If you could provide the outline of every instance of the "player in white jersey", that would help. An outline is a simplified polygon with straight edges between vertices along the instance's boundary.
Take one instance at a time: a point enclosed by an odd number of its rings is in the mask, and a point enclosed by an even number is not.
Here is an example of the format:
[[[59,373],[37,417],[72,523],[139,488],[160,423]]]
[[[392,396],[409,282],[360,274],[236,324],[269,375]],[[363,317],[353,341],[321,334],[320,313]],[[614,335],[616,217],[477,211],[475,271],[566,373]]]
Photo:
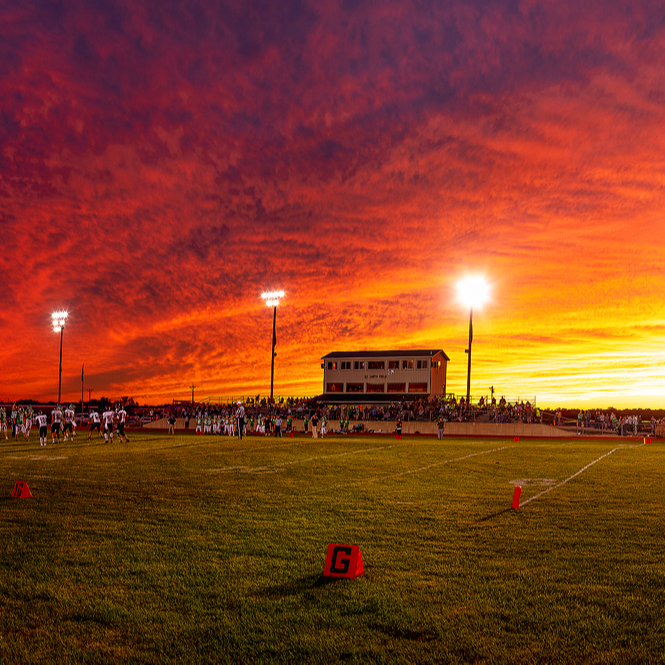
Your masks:
[[[91,441],[93,430],[99,431],[101,439],[101,422],[100,417],[97,411],[90,412],[90,423],[88,440]]]
[[[74,436],[73,425],[75,416],[75,412],[71,403],[68,408],[64,410],[64,438],[66,442],[68,440]]]
[[[58,404],[51,413],[51,427],[52,443],[55,444],[55,438],[57,435],[58,442],[60,442],[60,436],[62,421],[62,412],[60,406]]]
[[[127,443],[130,441],[124,432],[124,428],[127,420],[127,412],[122,407],[116,412],[117,418],[117,430],[119,437]]]
[[[105,441],[108,443],[110,435],[111,443],[113,440],[113,429],[114,411],[109,408],[102,415],[102,421]]]
[[[46,446],[47,442],[48,430],[48,419],[45,413],[39,412],[36,417],[37,423],[39,428],[39,432],[40,446]]]
[[[7,415],[4,407],[0,409],[0,432],[4,432],[6,441],[8,440],[7,429]]]

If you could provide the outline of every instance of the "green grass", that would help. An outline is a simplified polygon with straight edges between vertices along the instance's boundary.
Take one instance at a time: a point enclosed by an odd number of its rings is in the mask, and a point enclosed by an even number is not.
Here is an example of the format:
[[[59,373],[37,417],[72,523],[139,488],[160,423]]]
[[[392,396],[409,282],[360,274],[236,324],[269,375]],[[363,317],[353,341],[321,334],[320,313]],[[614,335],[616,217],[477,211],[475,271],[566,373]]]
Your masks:
[[[49,447],[2,441],[0,449],[0,663],[83,662],[342,662],[611,663],[662,662],[665,654],[665,446],[611,441],[524,441],[371,437],[249,439],[135,434],[130,444],[89,444],[85,439]],[[354,580],[326,581],[322,576],[328,542],[360,545],[366,574]],[[28,482],[33,499],[9,499],[16,479]],[[510,511],[515,481],[522,481],[522,508]],[[575,478],[555,486],[616,448]],[[548,487],[555,488],[525,504]]]

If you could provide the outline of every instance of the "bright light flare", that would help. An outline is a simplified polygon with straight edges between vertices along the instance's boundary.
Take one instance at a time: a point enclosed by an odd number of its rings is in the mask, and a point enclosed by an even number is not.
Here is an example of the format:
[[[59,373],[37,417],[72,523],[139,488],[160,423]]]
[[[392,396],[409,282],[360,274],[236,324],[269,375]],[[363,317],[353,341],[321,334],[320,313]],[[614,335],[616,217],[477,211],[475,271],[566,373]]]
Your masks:
[[[480,307],[489,300],[489,294],[490,288],[488,284],[482,276],[470,276],[457,283],[458,296],[460,301],[466,306],[471,308]]]
[[[65,325],[68,315],[68,311],[60,311],[52,313],[52,319],[53,329],[55,333],[61,332]]]
[[[261,298],[265,300],[267,306],[272,307],[276,307],[280,301],[285,295],[285,291],[271,291],[269,292],[265,292],[261,294]]]

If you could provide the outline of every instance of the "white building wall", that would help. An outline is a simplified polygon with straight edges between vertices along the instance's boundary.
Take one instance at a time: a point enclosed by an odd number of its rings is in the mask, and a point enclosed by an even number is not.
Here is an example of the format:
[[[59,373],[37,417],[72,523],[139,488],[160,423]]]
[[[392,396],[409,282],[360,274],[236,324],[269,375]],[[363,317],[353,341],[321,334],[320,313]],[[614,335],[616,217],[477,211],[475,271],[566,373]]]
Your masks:
[[[430,393],[430,381],[431,377],[430,366],[430,355],[419,357],[412,356],[403,358],[399,357],[367,358],[360,356],[351,356],[324,361],[324,392],[328,392],[327,388],[328,384],[343,384],[343,392],[348,392],[347,383],[363,383],[364,392],[367,392],[367,384],[384,384],[384,392],[388,392],[388,384],[397,383],[405,383],[404,390],[398,392],[409,392],[409,384],[426,384],[426,392]],[[369,369],[369,362],[383,362],[384,369]],[[413,369],[403,368],[403,361],[413,362]],[[388,369],[391,361],[399,362],[399,368]],[[342,362],[351,362],[351,369],[341,369]],[[354,369],[355,362],[364,362],[364,369]],[[418,361],[424,364],[424,368],[418,369]],[[328,369],[331,362],[337,369]]]

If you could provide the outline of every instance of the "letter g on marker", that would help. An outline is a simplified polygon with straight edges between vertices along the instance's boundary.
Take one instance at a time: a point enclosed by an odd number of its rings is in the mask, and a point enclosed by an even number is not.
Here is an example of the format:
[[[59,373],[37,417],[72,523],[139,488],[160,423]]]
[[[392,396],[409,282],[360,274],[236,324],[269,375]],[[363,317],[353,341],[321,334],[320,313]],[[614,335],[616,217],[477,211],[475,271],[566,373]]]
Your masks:
[[[349,571],[350,563],[350,556],[352,553],[352,547],[349,546],[335,545],[332,552],[332,558],[330,572],[342,575],[346,575]],[[340,553],[347,556],[344,558],[339,558]]]
[[[352,579],[364,573],[364,567],[361,553],[359,547],[354,545],[329,544],[328,547],[323,577],[347,578]]]

